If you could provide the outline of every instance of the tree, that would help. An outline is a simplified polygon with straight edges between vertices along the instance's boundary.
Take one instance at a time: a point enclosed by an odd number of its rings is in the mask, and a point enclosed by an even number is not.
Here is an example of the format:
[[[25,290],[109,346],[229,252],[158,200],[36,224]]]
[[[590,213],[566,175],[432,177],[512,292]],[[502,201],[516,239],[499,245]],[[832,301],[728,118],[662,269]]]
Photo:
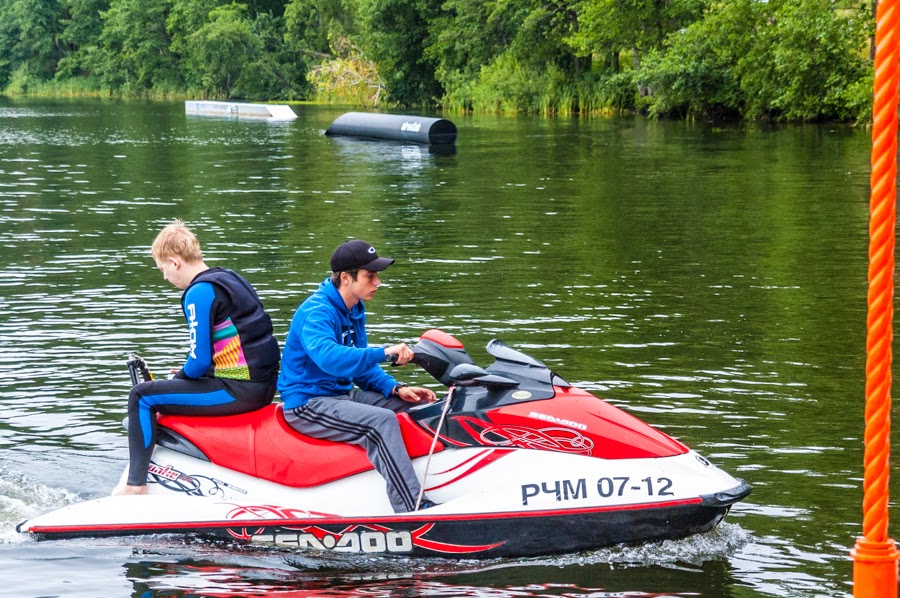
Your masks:
[[[354,6],[342,0],[290,0],[285,9],[285,40],[294,50],[319,57],[330,53],[333,39],[355,37],[357,27]]]
[[[209,97],[232,98],[234,85],[240,80],[255,54],[259,52],[259,43],[252,30],[251,24],[245,17],[247,5],[232,4],[215,8],[208,14],[208,21],[187,37],[184,44],[183,63],[189,81],[199,87],[199,91]]]
[[[445,103],[456,106],[501,107],[505,110],[520,110],[537,109],[542,92],[576,80],[590,60],[583,61],[566,40],[578,27],[574,0],[493,0],[488,2],[473,0],[449,0],[443,7],[443,12],[432,21],[427,54],[435,63],[435,76],[446,90]]]
[[[642,57],[647,53],[661,47],[670,34],[687,26],[701,18],[709,0],[580,0],[575,8],[579,25],[578,30],[568,37],[568,42],[583,56],[594,54],[601,56],[613,70],[619,71],[619,52],[626,51],[631,53],[634,66],[639,68]]]
[[[641,81],[652,91],[648,107],[656,115],[677,114],[691,116],[728,113],[747,118],[762,117],[787,120],[843,119],[865,118],[867,113],[870,66],[866,54],[866,40],[871,28],[871,15],[864,3],[840,5],[828,0],[733,0],[716,4],[704,19],[669,37],[664,48],[649,55],[640,74]]]
[[[169,0],[171,5],[166,17],[165,26],[169,39],[169,49],[181,60],[187,51],[188,37],[209,23],[210,14],[217,8],[227,3],[227,0]]]
[[[205,14],[194,5],[189,3],[173,12],[169,19],[169,30],[173,32],[173,47],[180,52],[182,70],[188,87],[204,97],[263,99],[291,99],[299,93],[298,88],[293,82],[298,78],[281,41],[283,19],[266,12],[250,19],[247,5],[235,3],[213,7]]]
[[[655,116],[730,116],[792,120],[865,119],[870,108],[871,58],[867,44],[873,31],[872,0],[0,0],[0,89],[27,91],[33,82],[86,80],[92,88],[95,80],[125,95],[183,93],[261,99],[290,99],[307,96],[372,104],[384,98],[404,106],[440,104],[460,109],[569,113],[645,109]]]
[[[257,41],[249,66],[237,89],[246,97],[257,99],[277,99],[290,100],[302,98],[308,89],[305,79],[302,56],[284,42],[285,19],[268,13],[259,13],[251,24]]]
[[[442,10],[431,20],[424,56],[435,65],[435,77],[445,90],[447,96],[460,98],[456,103],[463,105],[469,102],[469,89],[478,80],[481,69],[488,65],[509,47],[518,26],[515,15],[509,15],[515,5],[504,2],[501,8],[497,2],[487,2],[483,0],[447,0],[442,6]]]
[[[133,93],[141,93],[156,87],[180,87],[181,81],[178,74],[176,57],[169,48],[171,41],[166,28],[166,21],[169,10],[168,0],[111,0],[110,8],[102,14],[104,25],[101,40],[104,52],[103,81],[114,88],[120,87]]]
[[[0,81],[7,85],[15,72],[24,86],[27,80],[47,80],[52,78],[63,52],[60,42],[61,22],[65,10],[58,0],[5,0],[0,5],[0,76]]]
[[[60,60],[55,75],[57,79],[81,76],[92,77],[102,68],[102,59],[99,42],[103,27],[101,14],[109,8],[109,0],[63,0],[68,13],[61,21],[62,31],[59,38],[65,49],[65,54]]]
[[[435,65],[425,52],[426,44],[429,34],[429,24],[439,11],[441,0],[357,0],[359,4],[359,15],[365,15],[361,21],[362,31],[360,46],[364,54],[377,63],[381,77],[393,100],[403,105],[434,104],[443,93],[442,87],[435,78]]]
[[[677,116],[689,118],[706,115],[738,115],[743,109],[744,97],[740,87],[738,63],[746,58],[755,59],[755,31],[760,18],[758,14],[759,3],[754,0],[735,0],[713,10],[704,18],[670,35],[663,46],[648,52],[638,75],[640,83],[649,91],[649,111],[654,116]]]
[[[769,114],[787,120],[850,119],[867,117],[865,106],[871,92],[870,67],[865,41],[873,26],[865,3],[839,3],[828,0],[772,0],[770,13],[758,49],[759,64],[755,66],[745,62],[741,73],[742,87],[750,99],[744,114],[750,117]]]

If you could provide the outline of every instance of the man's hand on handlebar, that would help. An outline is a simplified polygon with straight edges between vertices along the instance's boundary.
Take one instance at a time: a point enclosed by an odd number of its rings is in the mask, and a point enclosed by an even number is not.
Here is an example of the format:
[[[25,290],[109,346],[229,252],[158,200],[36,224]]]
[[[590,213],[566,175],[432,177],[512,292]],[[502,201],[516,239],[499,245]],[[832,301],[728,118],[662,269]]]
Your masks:
[[[411,348],[404,343],[394,345],[386,348],[385,353],[388,358],[388,360],[397,365],[404,365],[410,361],[413,358],[414,354]]]

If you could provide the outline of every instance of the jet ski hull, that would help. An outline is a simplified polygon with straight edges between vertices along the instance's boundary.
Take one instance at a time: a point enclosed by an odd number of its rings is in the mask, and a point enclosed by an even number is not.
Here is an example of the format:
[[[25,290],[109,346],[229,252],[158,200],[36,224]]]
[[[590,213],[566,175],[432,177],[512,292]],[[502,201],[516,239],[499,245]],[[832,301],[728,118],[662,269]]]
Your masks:
[[[426,489],[443,503],[415,513],[393,514],[384,496],[382,479],[372,470],[314,488],[287,488],[159,447],[154,454],[151,494],[143,496],[111,496],[69,505],[21,524],[18,529],[40,539],[168,534],[182,534],[288,549],[391,555],[472,558],[519,557],[571,552],[614,545],[681,537],[710,530],[718,524],[733,504],[751,492],[748,484],[725,473],[695,453],[662,459],[610,461],[548,452],[476,448],[450,450],[433,455]],[[413,464],[424,476],[425,458],[418,458]],[[552,479],[534,472],[554,472]]]
[[[406,515],[375,517],[304,517],[178,521],[72,524],[35,521],[23,524],[28,532],[42,539],[158,534],[198,535],[204,537],[286,549],[329,551],[345,553],[468,558],[522,557],[572,552],[626,543],[635,543],[681,537],[708,531],[715,527],[727,513],[731,503],[746,495],[749,486],[739,484],[724,501],[709,497],[686,500],[613,507],[594,507],[539,511],[442,515],[425,511]],[[232,515],[253,512],[259,515],[272,510],[272,506],[250,507],[199,499],[198,507],[204,512],[226,509]],[[83,520],[86,506],[108,512],[110,499],[135,501],[135,497],[113,497],[81,504],[67,515]]]

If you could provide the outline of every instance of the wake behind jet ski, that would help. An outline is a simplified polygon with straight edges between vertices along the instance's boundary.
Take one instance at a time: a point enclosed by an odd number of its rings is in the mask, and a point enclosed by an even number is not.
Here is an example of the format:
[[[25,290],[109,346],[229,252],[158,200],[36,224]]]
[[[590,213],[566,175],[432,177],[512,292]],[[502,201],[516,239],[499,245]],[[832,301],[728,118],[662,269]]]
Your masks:
[[[398,415],[406,446],[425,491],[437,506],[395,515],[384,493],[384,480],[374,471],[361,447],[304,437],[287,425],[277,404],[243,415],[212,417],[159,416],[160,432],[150,468],[147,496],[109,496],[64,507],[19,524],[18,530],[40,539],[168,533],[196,535],[307,550],[473,558],[537,556],[686,536],[711,530],[723,519],[732,505],[750,494],[750,485],[722,471],[678,441],[591,394],[570,385],[541,362],[495,339],[486,346],[495,363],[484,369],[476,365],[456,338],[437,330],[429,330],[414,347],[414,362],[450,389],[442,400]],[[129,362],[134,383],[150,375],[141,359]]]

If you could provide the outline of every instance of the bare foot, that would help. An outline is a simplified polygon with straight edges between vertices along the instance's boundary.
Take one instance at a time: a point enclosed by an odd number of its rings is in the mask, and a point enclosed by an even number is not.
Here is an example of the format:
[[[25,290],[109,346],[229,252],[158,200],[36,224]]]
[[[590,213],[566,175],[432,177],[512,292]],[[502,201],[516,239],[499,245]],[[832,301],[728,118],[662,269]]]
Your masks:
[[[123,487],[123,489],[115,494],[116,496],[135,495],[144,495],[148,493],[148,489],[146,485],[139,486],[127,485]]]

